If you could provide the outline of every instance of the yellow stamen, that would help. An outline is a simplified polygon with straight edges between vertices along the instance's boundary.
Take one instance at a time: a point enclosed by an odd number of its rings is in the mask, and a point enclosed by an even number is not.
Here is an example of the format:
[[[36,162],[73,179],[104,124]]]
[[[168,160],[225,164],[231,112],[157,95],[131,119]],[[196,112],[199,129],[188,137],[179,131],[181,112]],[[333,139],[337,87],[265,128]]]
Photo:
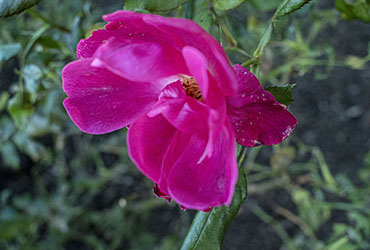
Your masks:
[[[201,92],[199,87],[198,84],[194,78],[195,77],[184,77],[182,80],[182,85],[186,93],[186,95],[194,98],[202,102],[203,100]]]

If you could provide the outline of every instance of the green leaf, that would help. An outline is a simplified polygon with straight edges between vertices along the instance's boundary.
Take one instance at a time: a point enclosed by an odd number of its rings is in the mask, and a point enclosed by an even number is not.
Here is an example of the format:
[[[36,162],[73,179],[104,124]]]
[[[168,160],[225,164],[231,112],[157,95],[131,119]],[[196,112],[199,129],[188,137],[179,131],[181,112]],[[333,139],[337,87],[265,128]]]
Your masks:
[[[3,61],[7,60],[12,57],[16,55],[21,49],[22,47],[20,43],[14,43],[12,44],[0,45],[0,62]]]
[[[13,122],[12,121],[8,116],[3,115],[0,120],[0,143],[3,142],[5,142],[9,140],[15,132],[16,129]]]
[[[145,2],[147,1],[143,0],[125,0],[124,7],[125,10],[140,11],[144,9],[145,7]]]
[[[152,11],[161,12],[167,12],[173,10],[177,8],[189,0],[173,0],[169,1],[165,0],[125,0],[124,10],[141,11],[148,10],[152,12]]]
[[[330,169],[327,163],[321,150],[317,148],[313,148],[313,153],[316,157],[318,161],[325,185],[326,188],[332,191],[336,191],[338,190],[336,181],[330,170]]]
[[[41,37],[38,39],[38,43],[43,46],[43,48],[57,49],[60,50],[63,48],[63,43],[59,41],[53,39],[52,37],[48,36],[43,36],[45,37]]]
[[[214,15],[210,9],[209,8],[208,2],[203,0],[204,1],[196,1],[194,8],[195,9],[194,14],[193,20],[203,27],[206,31],[210,31],[210,27],[211,27],[214,21]]]
[[[264,1],[258,0],[249,0],[249,1],[253,6],[259,10],[260,10],[264,12],[270,11],[276,8],[277,8],[281,1],[282,0],[268,0]]]
[[[292,97],[292,90],[295,86],[297,84],[288,84],[284,85],[267,87],[266,90],[273,94],[276,99],[278,102],[287,106],[293,102],[294,100]]]
[[[9,167],[15,170],[18,170],[20,167],[20,159],[17,151],[15,147],[12,143],[7,143],[1,148],[1,152],[2,160],[5,166]]]
[[[335,3],[335,7],[342,13],[342,17],[345,19],[349,20],[358,19],[366,22],[370,22],[370,2],[365,0],[358,0],[354,3],[348,3],[344,0],[336,0]]]
[[[362,0],[358,0],[354,6],[354,7],[353,11],[357,18],[361,20],[366,22],[370,22],[370,1]]]
[[[215,0],[214,2],[214,6],[216,10],[224,11],[232,9],[237,7],[245,1],[243,0]]]
[[[7,166],[10,167],[14,169],[19,169],[20,165],[20,159],[18,155],[18,153],[13,143],[9,142],[0,147],[0,149],[2,161],[6,167]]]
[[[33,6],[39,2],[41,0],[1,0],[0,3],[0,17],[3,18],[3,17],[7,17],[20,13],[25,10]]]
[[[370,218],[368,218],[365,216],[361,214],[356,212],[351,212],[353,213],[349,213],[349,219],[355,222],[357,227],[362,230],[366,235],[370,235]]]
[[[8,240],[15,239],[21,235],[22,235],[26,234],[29,230],[30,224],[31,226],[34,222],[31,217],[23,216],[19,215],[18,217],[11,220],[2,222],[0,225],[0,242],[3,242]]]
[[[9,93],[4,91],[4,92],[1,93],[0,98],[0,112],[6,107],[8,100],[10,96],[10,94]]]
[[[280,5],[274,15],[274,18],[277,19],[284,16],[288,15],[295,11],[299,9],[304,5],[311,1],[312,0],[284,0]]]
[[[30,64],[31,65],[26,65],[23,71],[23,77],[25,81],[25,89],[29,94],[30,99],[33,104],[36,100],[37,96],[37,92],[39,85],[40,81],[39,81],[42,76],[42,72],[40,68],[36,65]]]
[[[31,115],[33,111],[33,107],[26,103],[25,103],[23,94],[18,92],[18,93],[9,100],[8,105],[8,111],[15,122],[16,126],[22,129],[26,128],[26,124],[30,115]]]
[[[336,0],[335,2],[335,6],[337,10],[338,10],[342,13],[342,17],[345,19],[351,20],[356,18],[355,14],[353,12],[353,6],[349,4],[344,0]]]
[[[352,243],[351,245],[349,238],[347,236],[343,236],[343,237],[339,239],[333,243],[327,246],[326,249],[329,250],[351,250],[358,249]]]
[[[166,12],[177,8],[189,0],[170,0],[172,1],[164,0],[145,0],[145,9],[151,11]]]
[[[241,205],[245,200],[247,196],[247,183],[245,174],[243,169],[239,167],[239,174],[232,203],[228,207],[224,206],[215,208],[209,213],[202,212],[198,212],[192,224],[187,236],[182,246],[181,250],[207,250],[211,249],[214,250],[221,249],[224,235],[230,223],[237,214]]]
[[[20,151],[21,151],[26,154],[35,162],[36,162],[42,159],[45,154],[45,148],[43,145],[29,137],[28,135],[24,133],[18,132],[18,133],[14,135],[14,142]]]
[[[204,11],[197,12],[194,17],[193,20],[199,24],[200,26],[208,32],[212,24],[214,19],[213,17],[213,13],[208,9],[204,9]]]

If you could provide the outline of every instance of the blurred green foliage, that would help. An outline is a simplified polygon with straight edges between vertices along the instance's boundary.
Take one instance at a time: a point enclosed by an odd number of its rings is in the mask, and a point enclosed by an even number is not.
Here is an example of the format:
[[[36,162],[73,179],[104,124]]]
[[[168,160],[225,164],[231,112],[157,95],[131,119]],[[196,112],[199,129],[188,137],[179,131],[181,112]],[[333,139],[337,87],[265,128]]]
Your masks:
[[[193,19],[220,41],[227,52],[232,63],[242,63],[251,67],[259,66],[259,77],[263,85],[277,89],[281,86],[295,82],[315,67],[322,67],[315,74],[315,79],[325,79],[333,67],[347,67],[357,70],[366,70],[370,55],[363,57],[349,55],[339,59],[331,44],[317,39],[326,27],[336,27],[341,17],[335,8],[322,8],[317,1],[312,1],[290,16],[280,20],[268,29],[274,11],[281,2],[276,0],[258,1],[254,0],[236,1],[208,0],[169,1],[90,1],[86,0],[62,1],[43,0],[36,6],[20,15],[0,20],[0,249],[178,249],[181,245],[194,213],[190,211],[182,212],[174,202],[168,204],[163,200],[154,198],[151,191],[152,183],[142,176],[128,157],[125,142],[125,131],[119,131],[103,136],[93,136],[81,133],[69,119],[62,105],[65,95],[62,90],[61,71],[65,64],[76,59],[75,50],[78,41],[103,25],[101,15],[122,8],[145,12],[150,12]],[[366,157],[356,179],[350,178],[342,173],[333,173],[319,148],[306,145],[294,136],[280,146],[250,149],[244,164],[248,178],[250,199],[246,200],[253,214],[272,227],[275,233],[281,238],[283,247],[290,249],[370,249],[370,151]],[[285,190],[294,208],[287,208],[273,200],[266,199],[262,205],[258,199],[273,190]],[[270,45],[263,47],[263,57],[256,59],[254,52],[267,28]],[[297,228],[294,232],[288,231],[282,221],[287,220]],[[328,227],[328,237],[320,237],[321,227]],[[341,221],[333,221],[333,213],[344,217]],[[269,212],[263,207],[267,204]]]
[[[249,193],[262,196],[275,189],[283,189],[289,193],[298,212],[294,213],[272,200],[267,199],[267,203],[272,209],[274,213],[279,215],[299,228],[298,233],[292,237],[278,221],[256,204],[253,197],[249,200],[253,211],[261,220],[272,225],[274,229],[283,240],[286,246],[290,249],[368,249],[370,245],[370,206],[370,199],[369,195],[370,189],[368,183],[370,172],[370,166],[368,160],[370,153],[366,155],[364,166],[357,174],[362,180],[361,185],[357,185],[348,177],[342,173],[332,174],[319,148],[300,144],[298,139],[298,148],[283,142],[283,145],[275,146],[270,154],[270,166],[256,163],[251,160],[246,162],[246,166],[249,171],[248,178],[249,183],[254,183],[249,186]],[[320,240],[319,230],[323,225],[330,234],[325,241]],[[334,214],[342,214],[341,222],[330,222]],[[248,156],[257,157],[261,150],[252,149]],[[299,158],[305,154],[306,162],[299,162]]]
[[[39,2],[41,0],[4,0],[0,1],[0,18],[5,17],[7,17],[20,13],[25,10],[31,7]]]
[[[370,22],[370,1],[368,0],[361,0],[351,1],[347,2],[346,0],[336,0],[335,3],[336,8],[341,12],[344,19],[352,20],[354,19],[358,19],[366,22]]]

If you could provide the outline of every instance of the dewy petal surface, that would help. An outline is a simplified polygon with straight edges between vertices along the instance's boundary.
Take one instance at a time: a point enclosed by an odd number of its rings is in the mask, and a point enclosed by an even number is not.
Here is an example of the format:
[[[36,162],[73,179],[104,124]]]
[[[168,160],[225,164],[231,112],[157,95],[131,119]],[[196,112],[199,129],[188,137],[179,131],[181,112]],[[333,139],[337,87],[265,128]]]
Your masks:
[[[276,101],[272,94],[262,88],[257,78],[245,68],[240,65],[234,65],[234,70],[236,74],[238,85],[238,94],[231,97],[227,97],[227,102],[228,114],[236,135],[237,142],[244,146],[250,147],[263,144],[266,145],[272,145],[280,143],[289,136],[289,135],[294,129],[297,123],[296,118],[288,111],[287,111],[285,106]]]
[[[140,41],[140,42],[131,43],[125,40],[114,38],[112,38],[98,48],[94,55],[94,60],[98,60],[98,63],[102,64],[111,71],[131,81],[152,82],[156,81],[158,79],[182,73],[184,74],[188,73],[186,66],[181,53],[173,47],[151,42]]]
[[[149,110],[152,105],[158,100],[158,96],[160,92],[160,88],[152,84],[140,82],[133,82],[116,75],[104,68],[91,67],[92,59],[82,59],[69,64],[62,70],[63,88],[68,96],[64,101],[64,105],[68,113],[73,121],[82,131],[93,134],[101,134],[110,132],[125,127]]]
[[[211,157],[206,157],[202,162],[198,162],[208,143],[206,139],[195,135],[181,135],[176,143],[172,143],[166,156],[164,163],[163,170],[168,170],[166,179],[168,192],[173,199],[181,205],[186,208],[203,210],[205,211],[214,206],[229,205],[232,199],[234,188],[237,178],[237,168],[234,136],[231,127],[226,123],[219,136],[218,140],[213,143],[214,153]],[[178,159],[174,162],[173,155]],[[183,148],[179,151],[178,145]],[[170,163],[171,167],[165,166]],[[182,152],[179,156],[178,151]]]
[[[78,59],[83,59],[92,57],[99,46],[103,45],[104,43],[108,41],[109,37],[110,39],[114,33],[104,29],[100,29],[100,30],[93,31],[91,36],[89,38],[80,40],[77,46],[76,52]]]
[[[144,22],[141,15],[130,11],[117,11],[117,12],[103,16],[104,20],[109,22],[104,29],[93,31],[91,36],[89,38],[80,40],[77,47],[77,57],[80,59],[92,57],[97,49],[111,38],[116,38],[132,42],[145,41],[153,43],[157,43],[167,45],[171,44],[175,47],[174,43],[171,40],[166,34],[151,25]],[[126,13],[123,15],[120,13],[122,12]]]
[[[146,115],[143,115],[132,124],[128,130],[127,137],[127,144],[130,157],[135,163],[142,173],[154,182],[159,183],[161,174],[162,162],[170,144],[172,143],[173,137],[177,130],[161,115],[151,118]]]

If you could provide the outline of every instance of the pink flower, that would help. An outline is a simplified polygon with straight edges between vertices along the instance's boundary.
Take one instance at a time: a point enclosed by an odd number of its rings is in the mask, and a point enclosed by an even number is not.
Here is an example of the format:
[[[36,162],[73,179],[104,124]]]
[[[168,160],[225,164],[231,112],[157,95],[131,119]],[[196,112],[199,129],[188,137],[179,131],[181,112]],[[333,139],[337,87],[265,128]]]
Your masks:
[[[106,29],[95,31],[90,38],[80,41],[77,48],[78,60],[67,65],[62,71],[63,87],[68,96],[64,101],[64,105],[71,119],[82,131],[93,134],[104,134],[128,126],[127,142],[131,159],[135,162],[140,171],[155,183],[154,191],[158,195],[168,199],[172,198],[183,207],[208,211],[213,207],[231,203],[238,172],[236,160],[235,138],[242,145],[250,147],[262,144],[269,145],[280,143],[291,133],[297,122],[294,116],[268,92],[262,89],[257,79],[247,70],[239,65],[231,66],[225,53],[219,43],[198,25],[190,20],[124,11],[118,11],[103,17],[108,23]]]

